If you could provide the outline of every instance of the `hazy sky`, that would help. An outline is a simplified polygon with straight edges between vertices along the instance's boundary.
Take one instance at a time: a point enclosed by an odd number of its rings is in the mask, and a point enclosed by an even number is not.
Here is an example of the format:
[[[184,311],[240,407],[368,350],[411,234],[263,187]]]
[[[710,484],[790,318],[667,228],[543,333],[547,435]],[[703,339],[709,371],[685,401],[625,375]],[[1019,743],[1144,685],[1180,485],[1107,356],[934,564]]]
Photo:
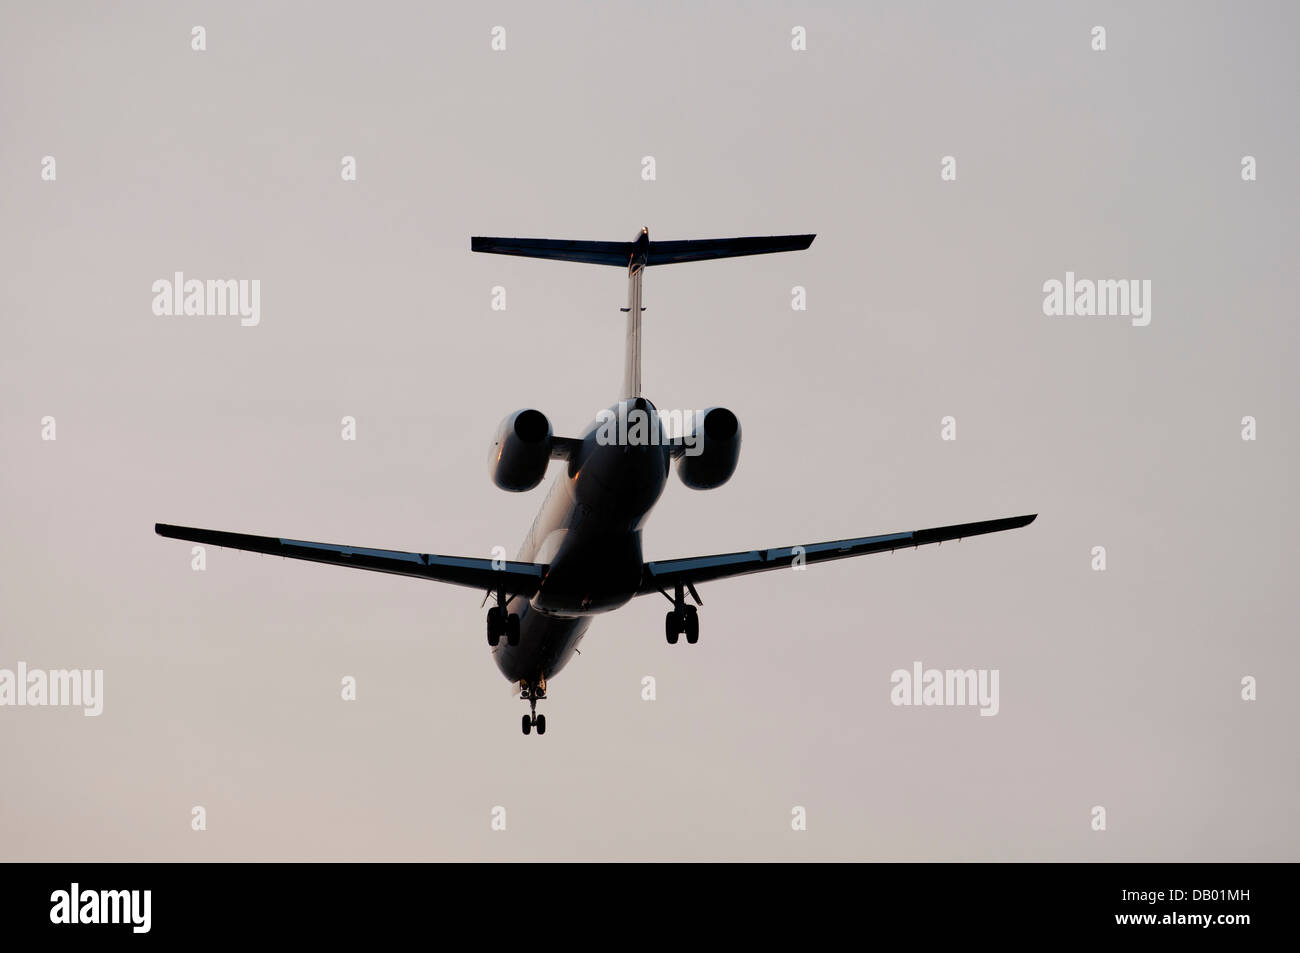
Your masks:
[[[448,12],[442,4],[85,4],[6,4],[0,16],[0,420],[4,545],[0,552],[0,667],[103,669],[105,711],[0,706],[0,859],[837,858],[896,860],[1298,860],[1296,630],[1298,248],[1296,7],[1291,4],[510,4]],[[484,458],[500,418],[531,405],[569,434],[619,395],[625,278],[615,269],[470,254],[471,234],[626,240],[644,223],[656,239],[817,232],[809,252],[650,270],[645,283],[645,392],[663,408],[731,407],[745,428],[741,464],[730,485],[701,494],[672,481],[644,533],[648,559],[784,545],[1038,512],[1035,525],[1009,534],[704,585],[700,644],[667,646],[658,595],[597,620],[574,661],[551,683],[545,738],[520,734],[522,704],[491,662],[477,593],[456,587],[213,549],[195,573],[187,543],[155,537],[154,522],[476,557],[517,548],[545,491],[508,495],[490,484]],[[1000,711],[891,705],[891,672],[913,665],[999,670]],[[260,281],[260,319],[155,316],[151,285],[174,274]],[[1151,281],[1151,320],[1043,315],[1043,283],[1066,275]],[[342,677],[357,678],[357,701],[340,700]],[[357,441],[340,439],[343,416],[357,418]],[[791,50],[793,26],[807,28],[807,51]],[[943,156],[956,157],[957,180],[940,180]],[[1258,700],[1241,699],[1243,677],[1258,678]],[[791,310],[794,285],[807,288],[807,311]]]

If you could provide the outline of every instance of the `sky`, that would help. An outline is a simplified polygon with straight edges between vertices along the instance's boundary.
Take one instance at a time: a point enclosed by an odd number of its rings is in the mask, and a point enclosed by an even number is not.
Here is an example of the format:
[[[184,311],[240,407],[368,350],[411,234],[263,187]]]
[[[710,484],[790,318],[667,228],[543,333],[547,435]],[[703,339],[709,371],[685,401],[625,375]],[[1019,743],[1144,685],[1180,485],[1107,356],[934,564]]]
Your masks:
[[[0,668],[103,670],[103,709],[0,705],[0,860],[621,860],[1250,861],[1300,858],[1295,627],[1297,408],[1297,9],[1289,3],[521,4],[136,3],[126,6],[7,4],[0,15],[0,434]],[[546,737],[520,734],[521,704],[491,661],[478,593],[452,586],[210,548],[198,572],[188,543],[154,536],[154,522],[421,552],[513,556],[546,489],[511,495],[493,487],[484,461],[496,426],[511,411],[535,406],[570,436],[619,395],[626,279],[611,268],[470,254],[472,234],[629,241],[643,224],[659,240],[816,232],[807,252],[653,269],[645,276],[644,387],[660,409],[729,406],[745,429],[739,469],[726,487],[698,493],[672,480],[643,533],[648,560],[776,546],[1039,513],[1033,526],[1005,534],[704,585],[700,644],[667,646],[657,595],[598,619],[548,694]],[[259,318],[155,314],[153,284],[175,274],[259,282]],[[894,705],[892,674],[922,667],[998,672],[999,708]],[[1044,314],[1044,284],[1065,278],[1150,281],[1149,319]]]

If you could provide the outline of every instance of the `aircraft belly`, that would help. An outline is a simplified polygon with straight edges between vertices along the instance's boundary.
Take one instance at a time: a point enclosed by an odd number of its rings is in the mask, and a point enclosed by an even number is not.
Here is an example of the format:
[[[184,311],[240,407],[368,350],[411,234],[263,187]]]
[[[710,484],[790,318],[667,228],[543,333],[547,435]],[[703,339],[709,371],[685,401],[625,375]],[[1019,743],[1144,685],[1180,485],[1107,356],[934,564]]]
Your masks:
[[[642,552],[638,533],[624,531],[602,532],[571,532],[562,548],[550,565],[539,589],[532,599],[532,604],[541,610],[564,615],[589,615],[613,610],[629,602],[639,589],[643,570]]]
[[[520,615],[520,637],[518,646],[509,646],[504,637],[492,651],[498,668],[506,678],[514,682],[541,678],[550,679],[562,669],[571,658],[590,623],[590,618],[556,616],[535,609],[521,596],[510,601],[508,611]]]

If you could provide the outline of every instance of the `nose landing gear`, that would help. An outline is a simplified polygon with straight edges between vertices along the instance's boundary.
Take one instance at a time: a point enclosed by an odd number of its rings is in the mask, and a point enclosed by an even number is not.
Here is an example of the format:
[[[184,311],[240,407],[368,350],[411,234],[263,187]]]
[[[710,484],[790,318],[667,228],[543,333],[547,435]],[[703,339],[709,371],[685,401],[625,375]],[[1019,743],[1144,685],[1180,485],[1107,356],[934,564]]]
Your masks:
[[[537,701],[546,699],[545,679],[540,679],[535,683],[521,682],[521,697],[530,702],[530,714],[522,716],[522,732],[528,736],[535,726],[538,735],[543,735],[546,730],[546,720],[545,715],[537,715],[536,710]]]

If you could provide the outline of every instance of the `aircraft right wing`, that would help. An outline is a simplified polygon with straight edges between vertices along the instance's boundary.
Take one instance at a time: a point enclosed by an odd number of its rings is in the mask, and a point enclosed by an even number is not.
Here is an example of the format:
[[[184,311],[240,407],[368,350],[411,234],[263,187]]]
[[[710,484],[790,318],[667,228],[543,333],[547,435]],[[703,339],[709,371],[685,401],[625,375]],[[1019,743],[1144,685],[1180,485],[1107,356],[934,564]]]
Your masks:
[[[672,589],[678,584],[689,585],[721,578],[790,567],[800,555],[806,564],[900,549],[1020,528],[1032,523],[1037,514],[875,536],[761,550],[659,561],[645,563],[639,595]]]

